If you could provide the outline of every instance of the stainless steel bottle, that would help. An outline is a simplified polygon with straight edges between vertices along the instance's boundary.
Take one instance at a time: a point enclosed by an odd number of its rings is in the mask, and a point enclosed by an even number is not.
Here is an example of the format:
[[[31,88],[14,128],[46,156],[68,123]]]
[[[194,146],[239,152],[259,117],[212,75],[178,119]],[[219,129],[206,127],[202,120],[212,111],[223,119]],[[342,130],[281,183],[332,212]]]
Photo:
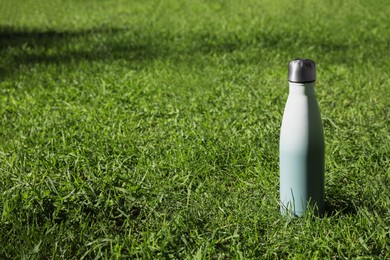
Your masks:
[[[324,211],[324,140],[322,123],[319,109],[315,94],[316,67],[314,61],[307,59],[297,59],[291,61],[288,69],[289,93],[283,116],[280,137],[280,191],[281,213],[301,216],[309,206],[313,208],[317,215],[322,215]]]

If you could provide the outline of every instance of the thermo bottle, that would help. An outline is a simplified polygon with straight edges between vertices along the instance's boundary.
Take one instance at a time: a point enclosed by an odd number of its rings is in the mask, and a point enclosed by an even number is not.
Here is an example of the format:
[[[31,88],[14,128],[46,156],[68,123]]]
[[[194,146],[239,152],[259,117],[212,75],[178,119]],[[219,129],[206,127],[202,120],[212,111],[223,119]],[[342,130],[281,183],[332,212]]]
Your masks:
[[[317,215],[322,215],[324,210],[324,140],[322,123],[319,109],[315,94],[316,67],[314,61],[307,59],[295,59],[290,62],[288,69],[289,93],[283,116],[280,135],[280,145],[279,149],[280,161],[280,191],[281,213],[285,215],[289,214],[297,216],[302,216],[305,211],[310,207],[314,210]]]

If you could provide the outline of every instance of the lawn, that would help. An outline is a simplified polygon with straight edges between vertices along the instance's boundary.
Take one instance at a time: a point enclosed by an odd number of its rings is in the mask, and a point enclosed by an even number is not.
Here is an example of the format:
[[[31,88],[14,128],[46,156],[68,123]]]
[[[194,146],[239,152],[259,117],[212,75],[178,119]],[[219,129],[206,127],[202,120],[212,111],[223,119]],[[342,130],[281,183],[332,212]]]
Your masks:
[[[132,258],[155,259],[268,259],[287,258],[310,259],[390,258],[390,26],[390,4],[385,0],[309,1],[266,0],[192,1],[166,0],[131,1],[119,0],[20,1],[0,0],[0,258],[52,259]],[[326,150],[325,175],[326,215],[320,218],[309,212],[302,218],[292,219],[279,215],[279,134],[283,111],[288,93],[287,62],[297,57],[312,58],[317,64],[316,94],[324,126]]]

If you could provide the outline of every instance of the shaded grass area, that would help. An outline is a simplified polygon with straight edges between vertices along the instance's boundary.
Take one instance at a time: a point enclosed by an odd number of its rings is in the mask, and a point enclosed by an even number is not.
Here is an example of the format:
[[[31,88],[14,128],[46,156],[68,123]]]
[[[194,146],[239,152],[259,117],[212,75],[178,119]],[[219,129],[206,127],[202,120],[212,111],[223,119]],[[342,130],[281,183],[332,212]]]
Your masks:
[[[95,3],[89,16],[79,14],[79,25],[69,21],[72,14],[65,13],[49,23],[43,18],[26,22],[16,19],[14,24],[3,20],[0,29],[0,97],[0,183],[1,197],[0,252],[2,257],[55,258],[129,257],[134,258],[353,258],[361,256],[387,258],[389,250],[389,114],[389,53],[388,29],[383,22],[387,8],[380,0],[367,7],[363,0],[350,6],[318,5],[311,1],[302,1],[296,7],[280,0],[271,5],[261,1],[251,1],[243,5],[233,0],[228,4],[209,2],[187,4],[171,1],[158,5],[158,1],[132,3],[103,1],[104,11]],[[287,93],[286,70],[288,61],[298,56],[312,57],[318,64],[317,98],[320,104],[326,136],[326,193],[327,215],[319,220],[309,213],[304,218],[291,220],[280,217],[278,210],[278,144],[280,123]],[[292,13],[298,9],[311,21],[303,23]],[[74,3],[82,10],[88,10],[90,3]]]
[[[183,56],[218,54],[219,55],[251,51],[252,55],[246,56],[241,62],[256,64],[263,63],[276,54],[285,56],[295,53],[303,53],[308,52],[321,57],[324,62],[332,62],[332,64],[360,64],[373,61],[378,66],[388,65],[381,54],[389,48],[389,42],[384,39],[376,39],[369,36],[360,38],[355,42],[342,42],[330,39],[326,36],[306,35],[298,31],[276,31],[264,29],[250,31],[245,35],[240,35],[240,32],[217,32],[207,31],[196,34],[191,32],[175,33],[168,31],[147,31],[137,28],[92,29],[84,31],[68,32],[47,31],[41,32],[35,32],[13,31],[11,27],[0,28],[1,40],[1,49],[7,50],[6,57],[18,64],[53,63],[61,63],[75,61],[125,60],[129,62],[137,63],[143,60],[164,59],[178,60]]]

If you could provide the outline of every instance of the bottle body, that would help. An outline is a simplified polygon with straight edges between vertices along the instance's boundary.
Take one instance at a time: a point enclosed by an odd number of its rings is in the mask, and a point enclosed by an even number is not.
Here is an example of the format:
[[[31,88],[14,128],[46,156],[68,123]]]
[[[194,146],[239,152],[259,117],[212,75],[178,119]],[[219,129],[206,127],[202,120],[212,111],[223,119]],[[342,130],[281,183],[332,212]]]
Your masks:
[[[324,140],[322,123],[319,109],[314,90],[314,82],[306,83],[297,83],[289,82],[289,93],[283,116],[280,137],[280,190],[281,214],[290,214],[301,216],[309,206],[314,208],[318,215],[322,215],[324,210]]]

